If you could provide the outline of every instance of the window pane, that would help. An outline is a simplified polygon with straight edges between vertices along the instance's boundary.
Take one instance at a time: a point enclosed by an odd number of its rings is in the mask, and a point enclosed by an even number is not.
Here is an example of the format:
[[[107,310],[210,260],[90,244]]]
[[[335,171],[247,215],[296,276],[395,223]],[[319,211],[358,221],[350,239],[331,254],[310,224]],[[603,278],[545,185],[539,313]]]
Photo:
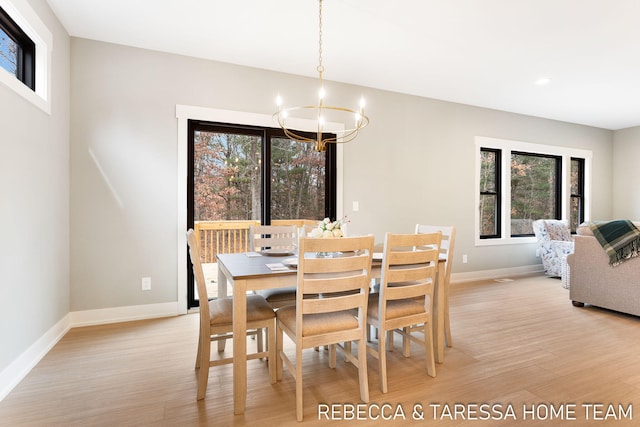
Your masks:
[[[480,195],[480,236],[495,236],[498,234],[496,212],[497,214],[497,197],[494,195]]]
[[[226,133],[194,131],[194,221],[217,220],[259,220],[261,211],[261,138],[256,136]]]
[[[579,224],[583,222],[584,212],[583,200],[584,188],[584,159],[572,158],[571,161],[571,171],[570,175],[571,185],[570,183],[571,189],[570,212],[569,219],[572,233],[576,231]]]
[[[18,44],[8,36],[6,32],[0,27],[0,66],[15,76],[17,76],[18,52]]]
[[[573,233],[576,231],[581,221],[581,199],[576,197],[571,197],[570,204],[570,229]]]
[[[571,195],[580,195],[582,192],[580,187],[581,177],[581,165],[579,159],[571,159],[571,171],[570,175],[571,179]]]
[[[499,178],[500,168],[500,163],[499,158],[500,154],[500,150],[481,149],[480,194],[480,204],[479,208],[480,212],[480,238],[499,237],[500,231],[499,218],[500,206]]]
[[[497,152],[493,151],[489,151],[481,150],[481,166],[480,189],[481,192],[489,192],[496,193],[496,176],[496,160]]]
[[[557,218],[557,201],[558,187],[557,166],[558,158],[512,153],[511,158],[511,235],[528,235],[533,234],[532,223],[537,218]]]
[[[271,143],[271,219],[319,219],[324,217],[325,207],[325,171],[326,153],[314,151],[312,144],[303,144],[284,138],[272,138]]]

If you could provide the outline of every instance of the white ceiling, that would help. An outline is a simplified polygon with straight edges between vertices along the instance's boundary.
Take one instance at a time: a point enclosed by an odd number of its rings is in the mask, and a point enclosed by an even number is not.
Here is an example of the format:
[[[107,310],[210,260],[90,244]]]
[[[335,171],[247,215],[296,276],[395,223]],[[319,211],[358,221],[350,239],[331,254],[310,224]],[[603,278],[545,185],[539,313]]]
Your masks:
[[[640,125],[640,0],[323,0],[323,57],[324,79],[616,130]],[[318,2],[313,0],[47,0],[71,36],[80,37],[302,75],[317,77],[318,47]],[[551,79],[547,86],[534,84],[542,76]]]

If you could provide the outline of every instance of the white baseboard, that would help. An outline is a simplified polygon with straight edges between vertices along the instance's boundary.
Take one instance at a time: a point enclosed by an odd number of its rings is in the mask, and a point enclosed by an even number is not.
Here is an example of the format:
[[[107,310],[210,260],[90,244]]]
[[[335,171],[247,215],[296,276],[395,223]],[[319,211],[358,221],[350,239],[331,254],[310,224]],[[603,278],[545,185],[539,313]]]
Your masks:
[[[91,310],[71,312],[71,327],[76,327],[96,325],[154,318],[175,316],[179,314],[177,302],[119,307]]]
[[[509,268],[489,270],[478,271],[463,273],[452,273],[450,283],[458,283],[482,280],[486,280],[510,277],[543,272],[544,270],[541,264],[535,264],[537,265],[522,266]]]
[[[175,316],[179,314],[177,302],[119,307],[104,309],[70,312],[49,330],[0,373],[0,402],[4,399],[37,364],[71,328],[154,318]]]
[[[71,327],[71,313],[69,313],[49,330],[0,373],[0,401],[2,401],[9,393],[37,364],[49,351],[68,331]]]

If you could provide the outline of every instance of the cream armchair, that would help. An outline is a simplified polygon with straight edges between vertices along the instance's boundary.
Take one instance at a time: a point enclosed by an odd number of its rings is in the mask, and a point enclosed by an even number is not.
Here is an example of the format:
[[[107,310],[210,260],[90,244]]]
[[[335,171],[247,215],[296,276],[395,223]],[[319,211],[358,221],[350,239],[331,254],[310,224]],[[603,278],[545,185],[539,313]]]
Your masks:
[[[574,252],[574,239],[568,227],[566,220],[557,220],[541,219],[532,222],[534,233],[538,242],[538,246],[539,254],[541,258],[545,273],[550,276],[562,276],[563,267],[566,263],[566,256]]]

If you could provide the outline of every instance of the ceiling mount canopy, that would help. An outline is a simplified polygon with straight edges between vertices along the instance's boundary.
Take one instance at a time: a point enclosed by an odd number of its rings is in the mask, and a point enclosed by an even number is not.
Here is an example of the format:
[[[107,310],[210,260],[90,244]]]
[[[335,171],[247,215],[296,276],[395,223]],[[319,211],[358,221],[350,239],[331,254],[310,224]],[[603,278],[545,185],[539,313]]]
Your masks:
[[[318,100],[316,105],[292,107],[286,108],[282,106],[282,98],[278,95],[276,102],[278,109],[273,115],[273,119],[284,131],[286,136],[293,140],[304,143],[313,143],[316,151],[326,151],[326,143],[346,143],[356,138],[361,129],[368,125],[369,119],[364,113],[364,99],[361,98],[358,111],[349,108],[324,105],[325,92],[323,82],[324,67],[322,61],[322,0],[318,0],[319,6],[319,56],[317,69],[319,82]],[[338,135],[325,135],[325,125],[328,121],[327,114],[345,116],[352,115],[350,119],[343,117],[345,125],[353,122],[353,126],[340,131]],[[290,123],[301,116],[314,121],[313,132],[315,137],[308,137],[301,132],[290,128]]]

